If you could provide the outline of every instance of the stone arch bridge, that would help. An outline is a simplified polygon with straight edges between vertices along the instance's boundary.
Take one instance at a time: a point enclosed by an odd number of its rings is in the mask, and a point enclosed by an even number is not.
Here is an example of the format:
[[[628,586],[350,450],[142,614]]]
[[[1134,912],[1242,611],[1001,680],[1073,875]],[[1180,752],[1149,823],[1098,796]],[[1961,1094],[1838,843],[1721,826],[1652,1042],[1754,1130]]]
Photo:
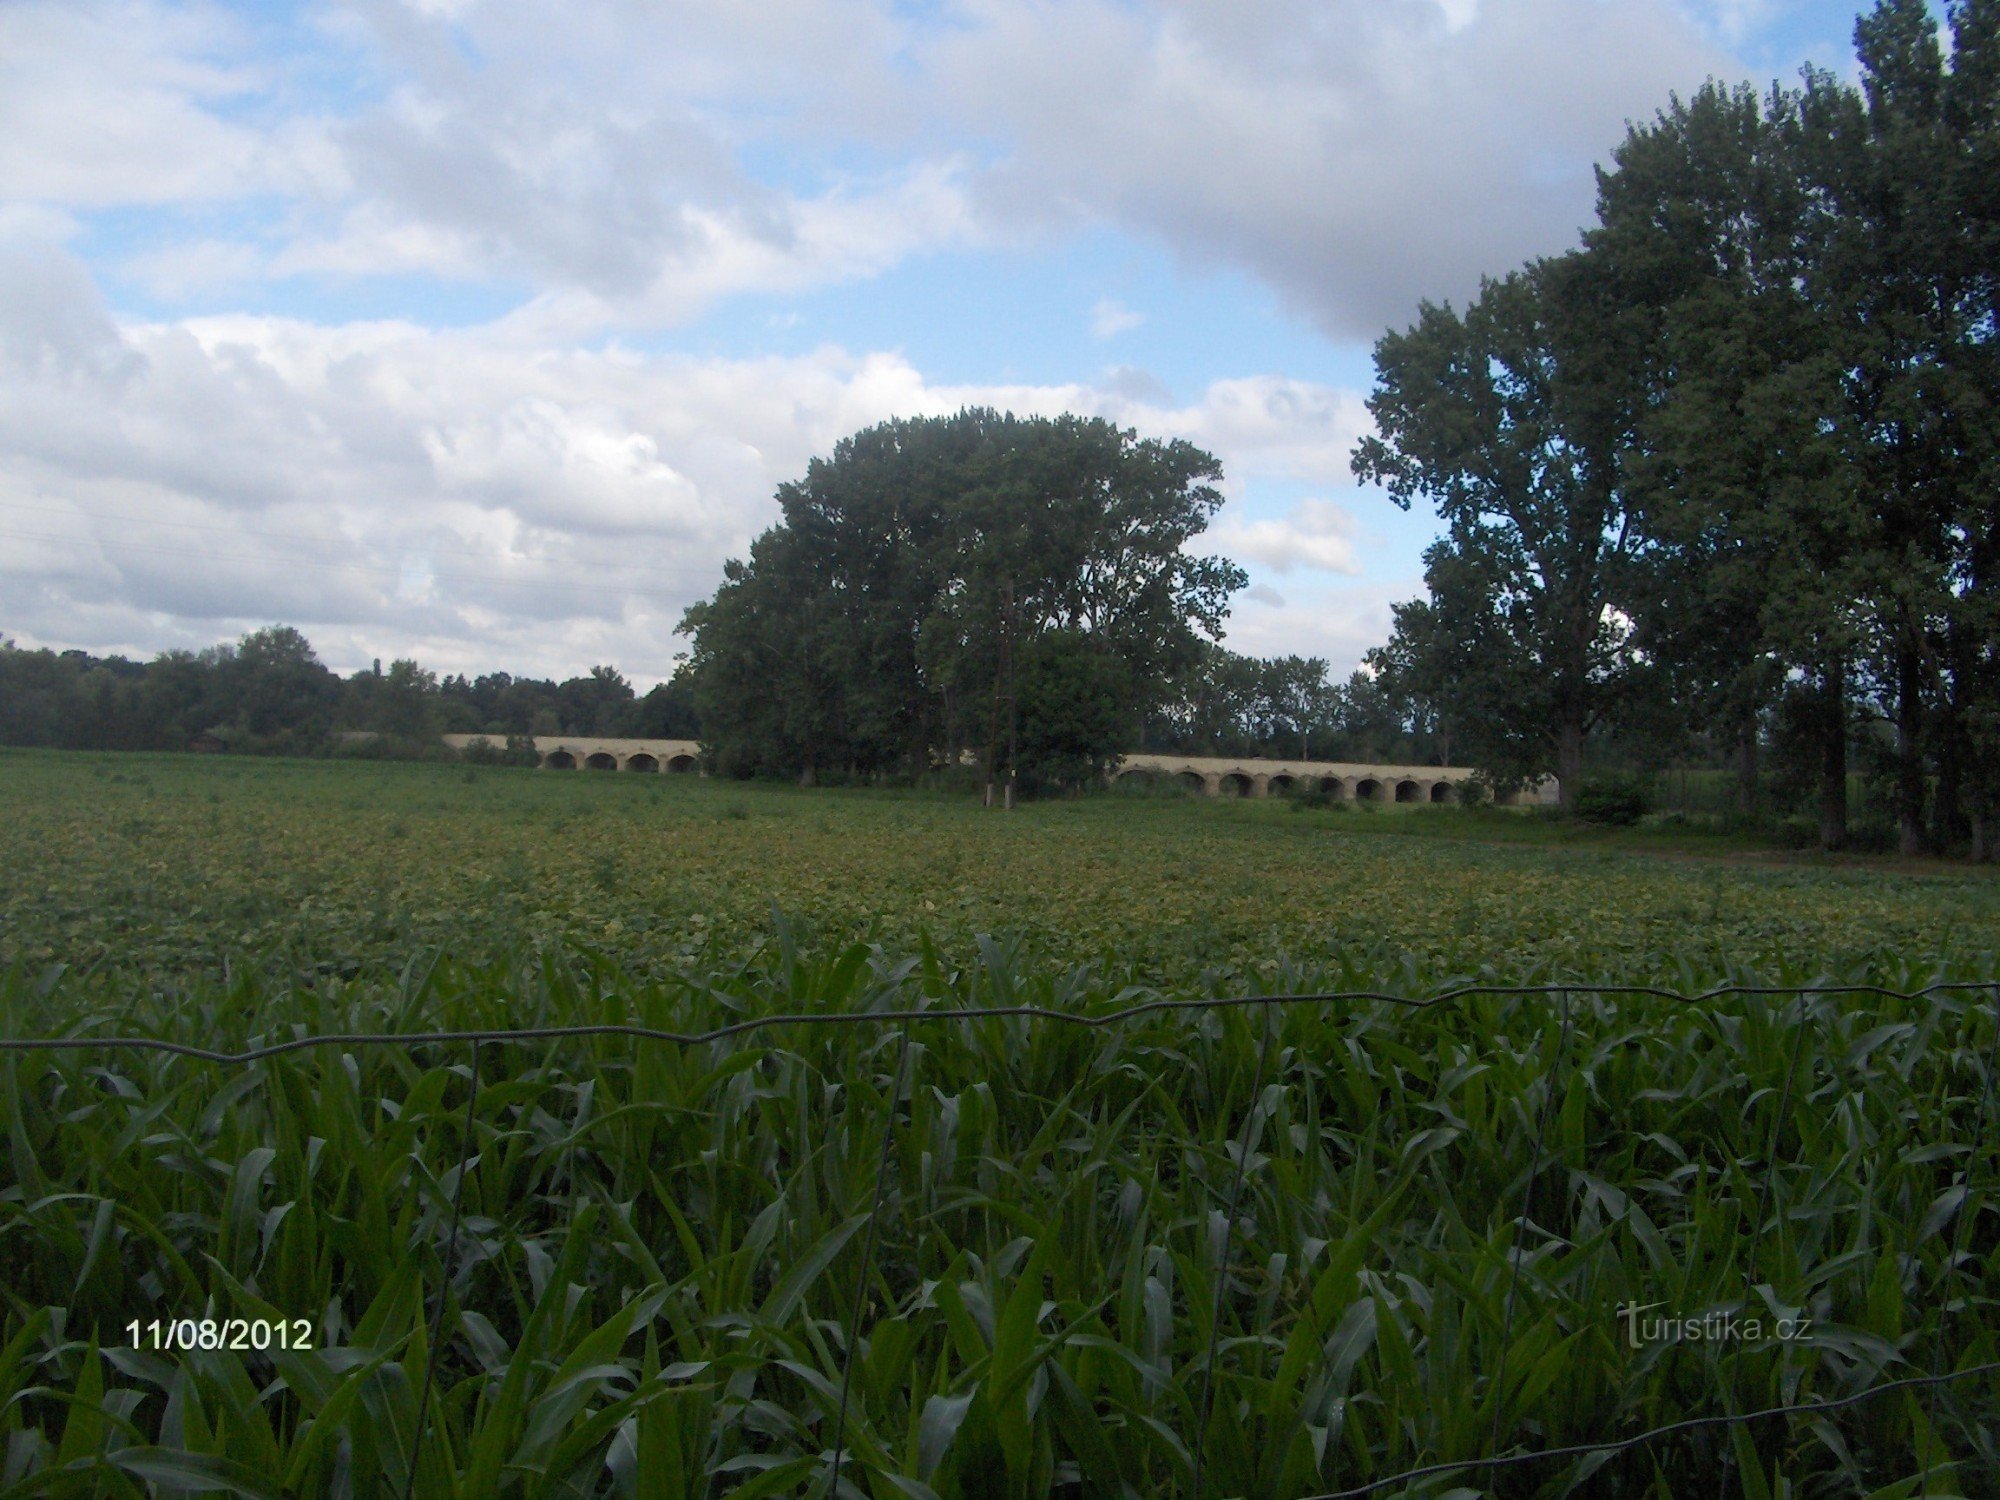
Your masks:
[[[1112,773],[1113,782],[1129,777],[1169,780],[1205,795],[1259,797],[1315,792],[1343,800],[1412,803],[1449,803],[1459,800],[1462,786],[1476,775],[1472,768],[1278,759],[1196,757],[1137,753],[1122,757]],[[650,774],[699,774],[700,744],[690,740],[548,735],[533,737],[542,768],[606,770]],[[1557,783],[1551,779],[1527,787],[1502,802],[1551,803],[1557,801]],[[443,736],[454,749],[463,750],[475,742],[504,743],[490,736],[455,734]]]
[[[1449,803],[1459,801],[1463,787],[1477,775],[1473,768],[1279,759],[1201,757],[1136,753],[1123,757],[1113,771],[1114,781],[1132,777],[1173,781],[1206,795],[1258,797],[1316,792],[1344,801],[1417,803]],[[1556,802],[1557,782],[1548,779],[1497,799],[1504,805]]]

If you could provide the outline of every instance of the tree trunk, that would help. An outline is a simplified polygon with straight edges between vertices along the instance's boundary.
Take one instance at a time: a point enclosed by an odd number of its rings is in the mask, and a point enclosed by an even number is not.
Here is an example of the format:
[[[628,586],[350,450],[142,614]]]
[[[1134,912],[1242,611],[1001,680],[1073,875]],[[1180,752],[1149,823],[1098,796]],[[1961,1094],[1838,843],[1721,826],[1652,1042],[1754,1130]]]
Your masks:
[[[1826,668],[1818,730],[1821,742],[1819,803],[1820,847],[1828,852],[1844,847],[1847,836],[1847,754],[1846,663],[1837,659]]]
[[[1897,647],[1897,693],[1896,726],[1898,764],[1897,769],[1896,802],[1899,853],[1906,856],[1920,854],[1924,847],[1924,768],[1922,750],[1923,717],[1921,659],[1914,643],[1905,635]]]
[[[1949,686],[1939,693],[1935,725],[1937,784],[1931,810],[1931,844],[1940,855],[1951,850],[1971,833],[1967,813],[1967,770],[1971,770],[1976,798],[1979,769],[1967,736],[1968,713],[1963,686],[1974,679],[1978,669],[1971,650],[1971,634],[1952,622],[1946,646],[1949,669]]]
[[[1584,731],[1584,726],[1580,716],[1566,716],[1557,727],[1557,770],[1560,806],[1567,811],[1573,809],[1581,781]]]
[[[799,773],[797,784],[801,787],[806,788],[814,787],[816,783],[816,768],[813,760],[808,757]]]
[[[1739,723],[1736,750],[1737,798],[1740,810],[1747,817],[1755,817],[1759,803],[1759,755],[1757,718],[1754,709],[1745,712]]]

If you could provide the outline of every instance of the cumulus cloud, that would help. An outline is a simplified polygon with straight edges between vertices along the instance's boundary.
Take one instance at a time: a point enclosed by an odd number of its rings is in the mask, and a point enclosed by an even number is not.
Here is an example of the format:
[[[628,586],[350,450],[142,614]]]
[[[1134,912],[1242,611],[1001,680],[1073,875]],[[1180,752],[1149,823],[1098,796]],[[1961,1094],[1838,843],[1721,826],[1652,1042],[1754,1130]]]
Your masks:
[[[1592,203],[1589,165],[1669,93],[1731,66],[1705,37],[1762,1],[1620,0],[1274,0],[1249,8],[1214,0],[954,0],[925,12],[878,0],[775,0],[754,6],[600,0],[566,8],[560,26],[529,1],[333,9],[321,24],[356,73],[348,90],[313,94],[309,59],[265,46],[247,25],[220,12],[135,0],[25,1],[0,9],[0,197],[58,205],[259,203],[268,276],[422,274],[507,286],[570,326],[672,325],[739,291],[787,291],[876,275],[912,256],[956,245],[1033,243],[1081,224],[1112,223],[1157,239],[1193,262],[1246,269],[1337,338],[1371,337],[1427,296],[1464,296],[1480,275],[1569,243]],[[220,248],[199,234],[182,246],[158,244],[136,272],[167,292],[197,285],[191,262]],[[1093,318],[1100,338],[1133,325],[1110,301]]]
[[[750,297],[794,298],[968,249],[1045,258],[1102,225],[1165,247],[1183,263],[1245,273],[1335,340],[1364,339],[1530,255],[1566,245],[1590,209],[1589,165],[1668,92],[1733,69],[1704,37],[1737,35],[1775,0],[948,0],[918,8],[892,0],[579,0],[556,19],[540,0],[351,0],[280,18],[191,0],[12,0],[0,8],[0,624],[27,640],[151,651],[282,618],[306,626],[336,661],[416,653],[440,668],[566,672],[609,658],[642,679],[669,670],[678,615],[773,516],[772,489],[847,434],[881,419],[991,405],[1028,413],[1080,412],[1207,447],[1226,463],[1228,506],[1209,542],[1303,581],[1245,613],[1247,648],[1294,649],[1273,632],[1361,629],[1364,617],[1313,588],[1346,587],[1366,547],[1333,501],[1310,500],[1277,520],[1244,515],[1260,479],[1325,493],[1349,485],[1348,453],[1369,422],[1359,393],[1277,372],[1199,363],[1032,384],[938,380],[872,333],[781,357],[663,349],[663,334]],[[506,309],[483,327],[439,330],[434,292],[455,283]],[[315,323],[318,293],[361,288],[400,317]],[[1137,327],[1143,314],[1107,296],[1087,320],[1103,341]],[[756,305],[733,334],[790,327],[799,309]],[[1078,303],[1050,281],[1048,318],[1070,342]],[[108,306],[99,283],[204,317]]]
[[[495,327],[442,333],[397,321],[324,327],[294,319],[236,315],[147,324],[115,320],[82,267],[57,245],[0,257],[0,583],[13,605],[7,628],[25,638],[140,651],[204,642],[276,618],[305,627],[331,659],[350,665],[416,650],[441,670],[510,669],[570,673],[589,660],[613,659],[641,680],[670,672],[681,611],[713,590],[722,564],[775,518],[774,489],[847,434],[887,417],[949,413],[967,405],[1102,415],[1150,436],[1186,436],[1217,452],[1238,484],[1253,476],[1321,475],[1335,459],[1327,423],[1354,410],[1351,396],[1283,379],[1218,381],[1186,405],[1164,406],[1108,386],[935,383],[900,354],[827,348],[788,358],[713,358],[525,341]],[[1332,566],[1337,533],[1317,510],[1296,513],[1310,556]],[[1249,547],[1265,546],[1264,531],[1238,528]]]
[[[1686,13],[1663,0],[1491,0],[1479,5],[1412,0],[1279,0],[1248,7],[1211,0],[1094,0],[1058,5],[1042,0],[964,0],[961,25],[929,53],[938,91],[960,117],[1009,148],[980,184],[986,211],[1002,219],[1118,223],[1157,237],[1193,260],[1248,268],[1336,338],[1370,337],[1412,313],[1419,298],[1465,297],[1485,274],[1570,244],[1594,201],[1590,168],[1637,118],[1728,65]]]
[[[1348,509],[1329,500],[1310,498],[1299,501],[1284,518],[1248,520],[1227,516],[1212,533],[1214,542],[1230,555],[1260,563],[1278,573],[1288,573],[1299,567],[1358,577],[1362,569],[1357,547],[1357,526]]]

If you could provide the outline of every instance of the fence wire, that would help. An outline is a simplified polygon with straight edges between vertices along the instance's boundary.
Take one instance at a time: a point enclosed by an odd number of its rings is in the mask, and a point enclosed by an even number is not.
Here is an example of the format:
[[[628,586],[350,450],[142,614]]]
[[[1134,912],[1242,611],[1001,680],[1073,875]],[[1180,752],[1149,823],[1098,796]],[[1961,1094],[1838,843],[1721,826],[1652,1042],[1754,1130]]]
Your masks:
[[[1974,1126],[1975,1143],[1989,1130],[2000,1058],[2000,981],[1941,981],[1909,990],[1882,985],[1722,985],[1691,993],[1653,985],[1590,983],[1454,986],[1420,998],[1385,991],[1358,990],[1151,1000],[1088,1015],[1034,1006],[935,1007],[767,1014],[693,1033],[617,1022],[513,1029],[337,1033],[306,1036],[232,1052],[154,1037],[102,1035],[0,1039],[0,1054],[85,1050],[154,1052],[235,1068],[318,1047],[469,1047],[470,1084],[457,1173],[451,1197],[449,1238],[410,1453],[406,1495],[413,1493],[447,1301],[455,1268],[461,1195],[474,1150],[474,1107],[479,1091],[479,1047],[606,1037],[693,1047],[787,1026],[901,1026],[900,1043],[884,1107],[883,1138],[843,1356],[826,1498],[840,1495],[855,1356],[891,1164],[895,1111],[902,1092],[912,1027],[918,1023],[996,1019],[1049,1021],[1099,1030],[1148,1014],[1261,1007],[1264,1025],[1251,1096],[1233,1168],[1216,1259],[1216,1287],[1191,1465],[1191,1492],[1202,1500],[1203,1464],[1227,1275],[1244,1169],[1250,1152],[1272,1038],[1271,1014],[1280,1008],[1385,1003],[1420,1012],[1470,998],[1544,997],[1561,1000],[1560,1028],[1511,1244],[1491,1447],[1501,1448],[1506,1349],[1511,1345],[1519,1279],[1549,1118],[1569,1055],[1573,998],[1580,996],[1650,998],[1690,1007],[1732,998],[1798,998],[1793,1048],[1770,1139],[1746,1270],[1746,1287],[1753,1287],[1757,1256],[1775,1183],[1777,1146],[1799,1071],[1809,998],[1859,997],[1914,1001],[1945,993],[1992,996],[1994,1031]],[[1317,1493],[1302,1500],[1358,1500],[1422,1480],[1629,1451],[1683,1433],[1841,1411],[1895,1392],[1924,1389],[1930,1397],[1929,1451],[1938,1446],[1934,1420],[1938,1390],[1957,1382],[2000,1373],[2000,1359],[1941,1372],[1949,1298],[1945,1299],[1931,1373],[1877,1382],[1845,1396],[1679,1419],[1621,1438],[1430,1463],[1346,1489]],[[1968,1214],[1961,1203],[1947,1277],[1961,1276]],[[1950,1461],[1925,1454],[1918,1494],[1929,1497],[1932,1471]],[[1736,1406],[1741,1351],[1732,1362],[1727,1406]],[[1965,1196],[1970,1199],[1976,1150],[1966,1169]]]

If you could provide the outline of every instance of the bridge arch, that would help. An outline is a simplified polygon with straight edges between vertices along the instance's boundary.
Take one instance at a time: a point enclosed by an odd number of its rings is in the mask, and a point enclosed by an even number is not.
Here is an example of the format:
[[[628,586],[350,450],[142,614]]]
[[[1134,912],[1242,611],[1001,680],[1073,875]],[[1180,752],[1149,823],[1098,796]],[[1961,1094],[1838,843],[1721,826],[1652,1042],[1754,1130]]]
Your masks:
[[[1200,773],[1192,770],[1182,770],[1175,774],[1174,781],[1182,790],[1195,794],[1206,794],[1208,789],[1206,780]]]
[[[1395,785],[1395,800],[1400,803],[1410,803],[1422,800],[1422,790],[1418,782],[1406,778]]]
[[[569,751],[562,749],[551,750],[544,758],[543,765],[548,769],[571,770],[576,768],[577,760]]]
[[[592,770],[611,771],[618,769],[618,759],[609,752],[597,751],[587,755],[584,760],[584,767]]]
[[[1431,786],[1429,800],[1435,804],[1454,803],[1460,800],[1457,787],[1449,781],[1438,781]]]
[[[1269,777],[1267,783],[1267,795],[1276,796],[1287,796],[1292,794],[1297,784],[1297,778],[1288,773],[1276,773]]]
[[[1252,795],[1253,785],[1252,778],[1241,770],[1222,773],[1218,779],[1216,795],[1223,796],[1246,797]]]
[[[622,768],[629,772],[656,773],[659,769],[659,763],[655,757],[645,752],[637,752],[627,757]]]
[[[1372,777],[1364,777],[1356,782],[1354,789],[1355,800],[1371,802],[1385,800],[1385,789],[1382,782]]]
[[[696,768],[696,758],[688,754],[680,754],[669,757],[665,764],[665,771],[672,774],[691,774]]]

